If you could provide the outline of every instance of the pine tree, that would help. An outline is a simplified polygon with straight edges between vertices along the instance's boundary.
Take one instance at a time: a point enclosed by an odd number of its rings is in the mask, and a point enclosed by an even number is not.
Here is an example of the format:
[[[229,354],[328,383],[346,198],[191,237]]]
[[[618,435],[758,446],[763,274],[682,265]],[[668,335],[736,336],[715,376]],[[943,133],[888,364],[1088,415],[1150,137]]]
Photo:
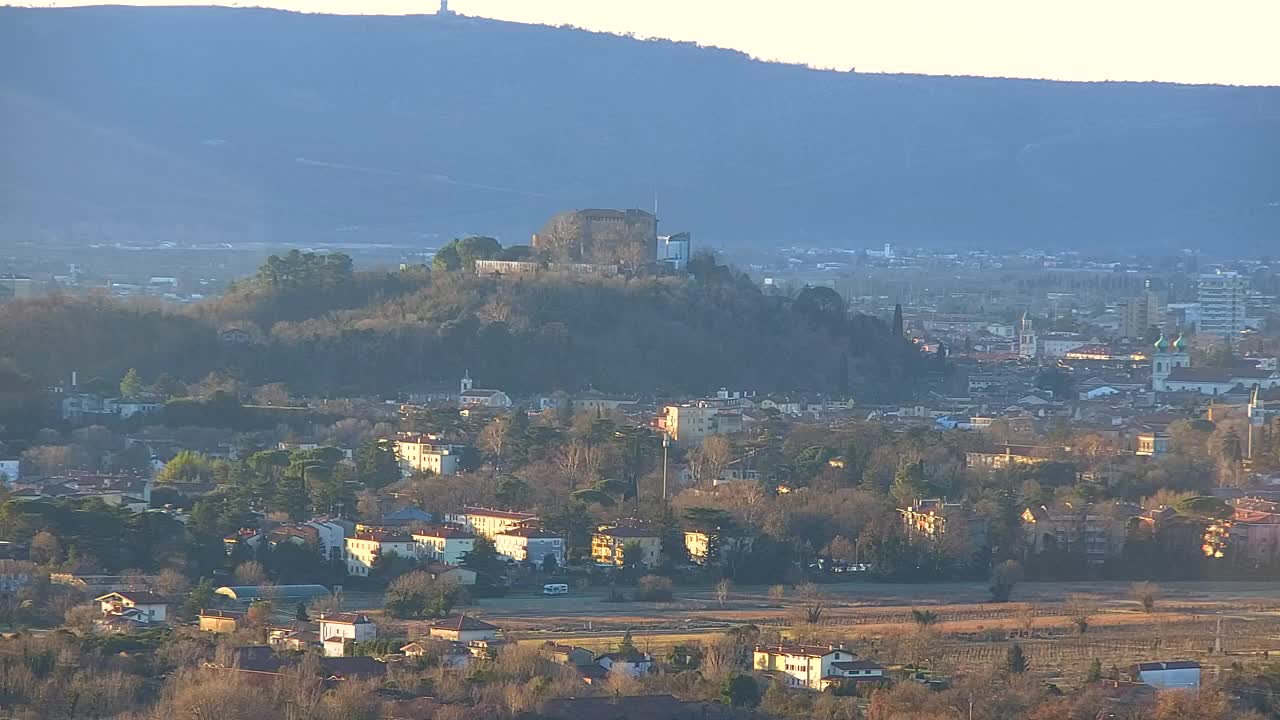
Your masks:
[[[1102,678],[1102,668],[1100,660],[1101,659],[1095,658],[1090,663],[1086,678],[1086,682],[1096,682]]]
[[[135,368],[130,368],[121,380],[119,388],[121,397],[125,399],[136,399],[141,395],[144,389],[144,385],[139,373]]]
[[[1007,654],[1005,664],[1006,671],[1012,674],[1021,674],[1025,672],[1029,669],[1030,665],[1025,653],[1019,644],[1015,643],[1009,647]]]
[[[891,331],[894,337],[898,338],[902,338],[904,334],[904,325],[903,312],[901,304],[895,304]]]

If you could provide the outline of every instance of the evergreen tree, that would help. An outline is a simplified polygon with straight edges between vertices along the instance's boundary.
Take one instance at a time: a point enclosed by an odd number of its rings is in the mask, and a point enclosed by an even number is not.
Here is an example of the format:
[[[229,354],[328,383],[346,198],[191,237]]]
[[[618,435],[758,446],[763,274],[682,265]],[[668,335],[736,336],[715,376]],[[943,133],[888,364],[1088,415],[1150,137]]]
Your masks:
[[[298,468],[295,472],[291,467],[290,471],[286,471],[276,486],[271,505],[273,509],[287,513],[291,520],[301,520],[305,518],[308,502],[308,495],[302,469]]]
[[[725,680],[721,689],[721,698],[724,703],[736,707],[744,707],[753,708],[759,705],[761,700],[761,694],[758,684],[751,676],[743,674],[735,674]]]
[[[1087,673],[1086,682],[1090,683],[1098,681],[1102,678],[1102,666],[1099,658],[1095,658],[1091,660]]]
[[[895,304],[891,330],[893,337],[901,339],[904,335],[904,323],[903,312],[901,304]]]
[[[1005,667],[1006,671],[1012,674],[1020,674],[1026,672],[1030,666],[1029,662],[1022,647],[1018,643],[1014,643],[1008,649],[1005,662]]]
[[[359,478],[371,489],[379,489],[391,484],[400,479],[401,473],[393,444],[384,440],[378,440],[367,443],[360,448],[356,455],[355,462]]]
[[[138,372],[135,368],[130,368],[126,373],[120,382],[119,389],[121,397],[128,400],[136,399],[144,392],[144,384]]]
[[[300,602],[296,604],[295,613],[295,620],[301,622],[310,622],[310,620],[305,603]]]

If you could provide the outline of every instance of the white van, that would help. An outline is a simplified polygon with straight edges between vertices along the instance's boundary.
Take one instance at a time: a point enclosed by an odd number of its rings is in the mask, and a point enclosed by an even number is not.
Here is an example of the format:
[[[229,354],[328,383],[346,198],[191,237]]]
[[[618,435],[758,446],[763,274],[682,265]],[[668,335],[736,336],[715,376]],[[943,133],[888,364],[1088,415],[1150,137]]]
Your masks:
[[[545,596],[560,595],[567,595],[569,592],[569,588],[567,584],[560,583],[558,584],[545,584],[543,587],[543,593]]]

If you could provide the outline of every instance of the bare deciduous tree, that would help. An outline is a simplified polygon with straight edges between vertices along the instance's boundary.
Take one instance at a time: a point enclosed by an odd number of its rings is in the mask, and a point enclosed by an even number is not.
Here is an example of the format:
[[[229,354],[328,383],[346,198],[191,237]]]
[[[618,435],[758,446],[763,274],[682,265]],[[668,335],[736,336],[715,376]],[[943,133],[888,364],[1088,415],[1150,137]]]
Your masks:
[[[254,561],[246,561],[237,566],[234,571],[234,576],[238,584],[248,586],[255,586],[260,585],[265,582],[267,578],[265,570],[261,563]]]
[[[562,447],[556,457],[557,464],[560,469],[569,480],[571,489],[576,490],[581,485],[586,484],[595,478],[598,473],[603,461],[603,455],[598,448],[581,442],[575,441]]]
[[[553,218],[537,237],[537,248],[546,252],[553,259],[559,261],[568,261],[580,259],[582,251],[581,243],[582,230],[581,221],[577,213],[564,213]]]
[[[1150,613],[1154,611],[1157,601],[1160,597],[1162,592],[1160,587],[1156,584],[1151,582],[1144,581],[1134,583],[1131,588],[1131,593],[1134,599],[1138,601],[1142,606],[1145,612]]]
[[[812,582],[808,582],[796,587],[796,593],[800,615],[806,623],[815,624],[819,622],[827,606],[827,599],[820,586]]]
[[[717,583],[715,589],[717,599],[720,606],[723,608],[732,590],[732,581],[728,578],[722,578]]]

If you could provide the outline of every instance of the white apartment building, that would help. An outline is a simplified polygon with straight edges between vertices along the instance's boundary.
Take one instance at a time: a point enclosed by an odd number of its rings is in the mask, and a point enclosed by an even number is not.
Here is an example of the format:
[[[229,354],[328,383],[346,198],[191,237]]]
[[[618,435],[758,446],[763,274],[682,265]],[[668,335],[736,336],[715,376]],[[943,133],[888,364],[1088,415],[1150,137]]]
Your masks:
[[[396,451],[403,473],[407,476],[415,472],[426,472],[438,475],[457,475],[462,446],[435,443],[429,436],[405,433],[396,439]]]
[[[1245,320],[1247,305],[1248,279],[1234,272],[1221,271],[1211,274],[1202,274],[1199,279],[1198,291],[1199,317],[1199,330],[1201,334],[1231,337],[1239,335],[1245,328]]]
[[[702,401],[698,403],[666,406],[659,422],[661,429],[669,435],[671,441],[683,447],[693,447],[701,444],[707,436],[737,433],[743,431],[743,417],[740,408],[728,407],[718,403]]]
[[[472,533],[492,538],[509,530],[527,525],[537,520],[536,516],[529,513],[498,510],[468,506],[463,508],[463,512],[446,514],[445,523],[458,526]]]
[[[418,558],[453,565],[461,564],[463,557],[474,549],[475,535],[465,530],[449,527],[441,527],[415,532],[412,537],[418,548]]]
[[[563,567],[565,563],[565,541],[560,535],[549,531],[525,527],[511,529],[493,536],[496,551],[503,556],[517,563],[530,562],[541,565],[547,556],[555,557],[557,567]]]
[[[417,558],[417,545],[409,534],[381,531],[370,531],[356,534],[345,539],[345,556],[349,575],[367,577],[377,556],[392,553],[408,558]]]

